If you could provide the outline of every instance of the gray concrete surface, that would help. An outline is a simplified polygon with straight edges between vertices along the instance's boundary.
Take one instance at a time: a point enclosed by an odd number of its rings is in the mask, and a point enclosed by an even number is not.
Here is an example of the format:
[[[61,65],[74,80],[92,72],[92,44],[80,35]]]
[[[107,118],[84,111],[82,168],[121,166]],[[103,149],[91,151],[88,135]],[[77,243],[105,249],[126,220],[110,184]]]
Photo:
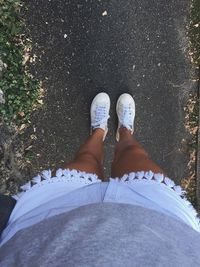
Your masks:
[[[112,105],[111,119],[109,123],[109,133],[105,143],[105,166],[106,174],[109,175],[115,142],[114,138],[117,123],[115,112],[115,105],[117,98],[121,93],[128,92],[134,96],[136,103],[136,136],[157,163],[173,178],[179,183],[182,178],[188,175],[187,163],[189,159],[182,146],[183,140],[189,138],[184,127],[184,112],[183,108],[193,88],[190,78],[192,71],[186,53],[187,42],[185,34],[189,4],[188,0],[139,0],[129,0],[125,1],[115,0],[106,1],[102,0],[63,1],[59,0],[25,0],[28,10],[23,12],[33,43],[33,50],[38,57],[32,70],[36,77],[42,80],[46,91],[45,106],[33,115],[32,124],[26,133],[27,139],[27,144],[30,144],[28,137],[32,132],[38,137],[33,143],[32,173],[44,168],[57,166],[61,166],[63,162],[72,159],[75,152],[88,135],[89,131],[89,110],[91,101],[97,92],[104,91],[110,94]]]

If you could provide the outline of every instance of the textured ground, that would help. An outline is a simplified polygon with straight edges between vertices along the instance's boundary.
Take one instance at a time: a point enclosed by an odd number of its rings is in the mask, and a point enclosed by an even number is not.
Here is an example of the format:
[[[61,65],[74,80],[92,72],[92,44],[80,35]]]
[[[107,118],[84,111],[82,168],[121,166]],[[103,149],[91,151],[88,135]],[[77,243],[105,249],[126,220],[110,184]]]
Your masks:
[[[105,164],[106,174],[109,175],[109,167],[112,159],[115,142],[116,117],[114,106],[119,95],[124,92],[129,92],[134,96],[136,103],[136,137],[145,147],[155,161],[173,178],[179,183],[182,178],[188,175],[187,164],[189,160],[183,145],[183,139],[188,139],[184,126],[184,107],[193,86],[190,80],[192,71],[185,51],[187,44],[185,33],[185,27],[187,23],[188,1],[184,0],[172,1],[154,0],[150,1],[142,0],[133,0],[121,1],[117,0],[103,1],[86,0],[82,1],[73,0],[69,1],[54,0],[33,0],[24,2],[28,8],[23,14],[27,24],[33,44],[33,50],[38,57],[33,68],[33,73],[44,82],[46,93],[43,109],[34,114],[31,125],[26,133],[27,145],[33,145],[31,160],[33,174],[43,168],[61,166],[63,162],[72,159],[75,152],[88,135],[89,131],[89,109],[91,101],[97,92],[104,91],[109,93],[113,104],[109,126],[110,131],[105,143],[106,153]],[[32,141],[28,140],[29,134],[33,134],[38,138]]]

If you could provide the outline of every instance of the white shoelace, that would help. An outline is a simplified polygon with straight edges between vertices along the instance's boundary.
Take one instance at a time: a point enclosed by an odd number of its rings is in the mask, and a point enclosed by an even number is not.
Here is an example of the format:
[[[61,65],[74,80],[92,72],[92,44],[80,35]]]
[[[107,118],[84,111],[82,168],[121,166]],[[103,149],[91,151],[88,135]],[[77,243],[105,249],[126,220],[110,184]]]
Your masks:
[[[107,116],[106,107],[104,106],[97,106],[96,110],[95,111],[95,119],[94,123],[93,121],[91,125],[94,129],[101,126],[102,124],[104,127],[104,124],[107,124],[107,120],[108,120],[110,116],[108,114]]]
[[[133,129],[132,120],[132,113],[130,109],[130,106],[124,106],[123,109],[123,113],[121,117],[120,115],[120,123],[125,127],[128,129],[132,130]]]

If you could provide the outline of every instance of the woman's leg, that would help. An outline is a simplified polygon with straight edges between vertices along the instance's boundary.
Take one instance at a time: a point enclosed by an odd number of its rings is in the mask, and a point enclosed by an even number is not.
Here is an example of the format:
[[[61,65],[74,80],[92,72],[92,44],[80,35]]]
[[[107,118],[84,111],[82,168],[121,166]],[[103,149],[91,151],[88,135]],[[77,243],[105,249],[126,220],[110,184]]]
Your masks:
[[[74,160],[71,162],[65,165],[65,168],[74,169],[87,172],[90,173],[94,173],[101,179],[105,178],[104,177],[103,172],[103,159],[104,155],[103,150],[103,142],[104,130],[103,130],[99,128],[94,130],[92,134],[80,148],[76,155]]]
[[[152,172],[159,173],[163,173],[163,170],[150,159],[147,153],[141,145],[136,141],[134,137],[131,133],[127,128],[120,128],[119,130],[119,134],[120,138],[118,144],[116,145],[115,156],[112,165],[112,169],[111,173],[112,177],[120,177],[131,172],[143,171],[147,171],[151,170]]]
[[[103,142],[106,136],[108,129],[107,123],[109,118],[110,102],[110,97],[105,93],[103,92],[96,95],[92,102],[90,111],[91,119],[91,124],[92,134],[80,148],[73,161],[65,165],[65,168],[74,169],[87,172],[88,173],[95,173],[100,179],[104,180],[103,167],[103,159],[104,155],[103,150]]]

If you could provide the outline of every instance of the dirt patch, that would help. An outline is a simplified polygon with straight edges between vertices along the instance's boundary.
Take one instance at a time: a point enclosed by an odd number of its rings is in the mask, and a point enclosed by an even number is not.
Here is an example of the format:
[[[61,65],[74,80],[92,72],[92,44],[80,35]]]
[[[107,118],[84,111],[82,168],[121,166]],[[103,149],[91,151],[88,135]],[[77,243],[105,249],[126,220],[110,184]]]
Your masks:
[[[16,194],[20,185],[27,179],[28,174],[28,170],[24,163],[24,157],[23,159],[24,151],[23,144],[16,132],[15,127],[6,125],[3,121],[0,124],[0,133],[1,131],[0,140],[0,171],[1,175],[0,184],[0,193],[8,195]]]
[[[182,180],[182,186],[186,191],[187,197],[196,208],[197,206],[197,202],[198,204],[196,190],[197,192],[197,175],[196,171],[197,159],[197,150],[198,128],[198,121],[199,105],[198,96],[196,95],[191,95],[189,100],[185,109],[186,113],[185,122],[185,126],[188,132],[190,133],[191,137],[191,141],[187,145],[187,149],[190,156],[190,160],[188,164],[189,172],[189,176],[185,179]]]

